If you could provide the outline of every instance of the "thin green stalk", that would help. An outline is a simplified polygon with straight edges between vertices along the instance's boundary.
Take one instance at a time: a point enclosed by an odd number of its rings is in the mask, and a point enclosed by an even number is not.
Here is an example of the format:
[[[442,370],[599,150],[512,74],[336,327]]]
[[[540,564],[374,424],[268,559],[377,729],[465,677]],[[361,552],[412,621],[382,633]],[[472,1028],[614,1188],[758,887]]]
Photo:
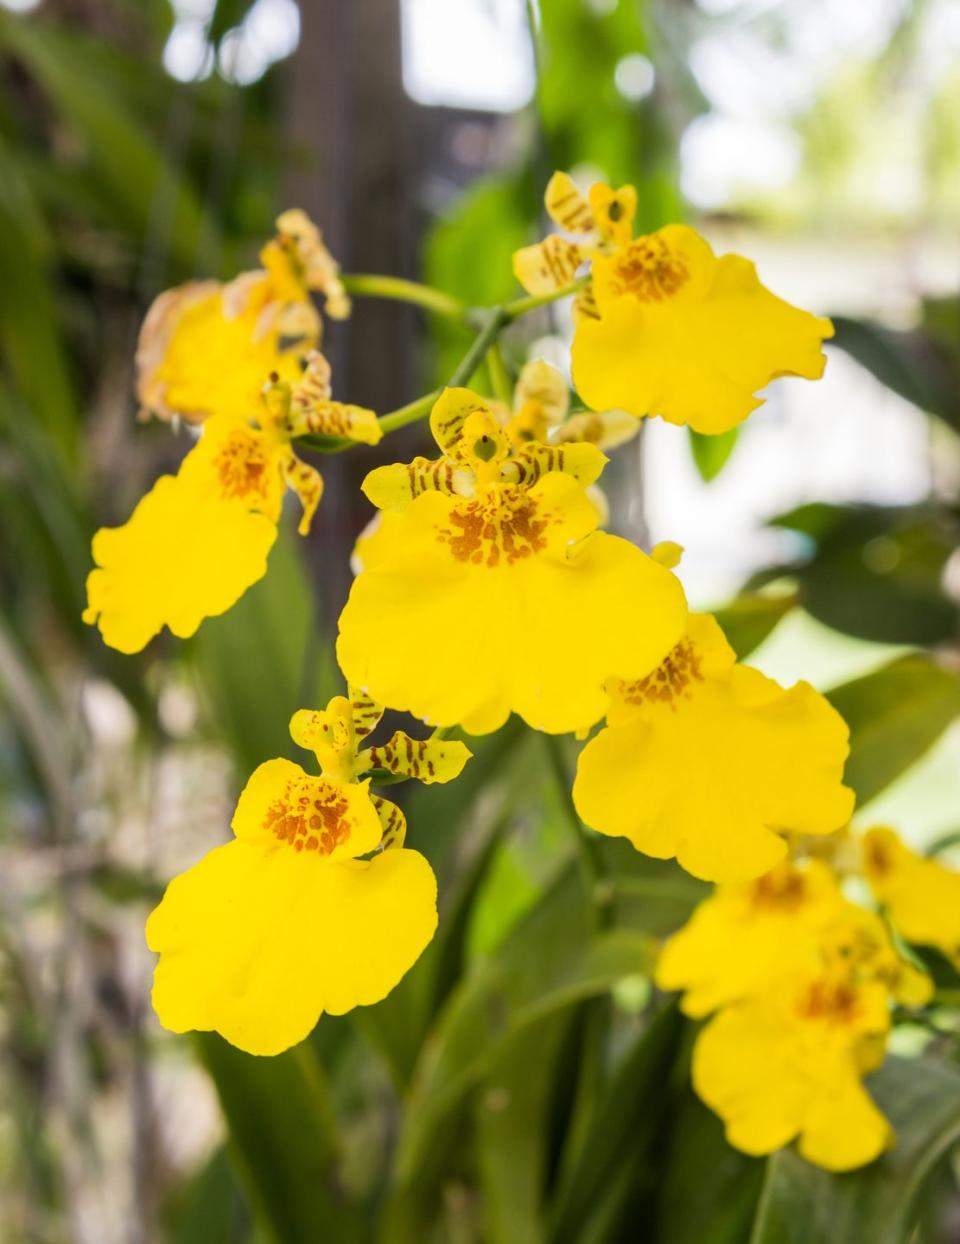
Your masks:
[[[557,290],[541,295],[531,295],[510,301],[504,304],[501,309],[506,321],[511,321],[541,307],[575,294],[586,286],[590,278],[584,276]]]
[[[456,387],[466,384],[477,369],[506,322],[505,309],[498,306],[489,310],[483,327],[448,381],[448,387]]]
[[[596,842],[590,838],[577,812],[572,797],[571,784],[559,736],[543,733],[542,737],[563,810],[574,835],[581,878],[591,914],[591,921],[595,929],[602,929],[609,920],[609,909],[605,871]]]
[[[466,383],[474,373],[506,322],[502,308],[496,307],[487,311],[486,322],[451,377],[448,383],[451,388]],[[429,413],[442,391],[437,389],[377,419],[383,433],[387,434],[422,418]],[[357,442],[345,437],[315,435],[297,438],[299,444],[308,449],[324,453],[337,453],[353,447]]]
[[[488,350],[486,358],[492,388],[495,398],[509,406],[513,403],[513,383],[503,358],[499,343],[496,339]]]
[[[397,277],[369,274],[348,274],[340,277],[347,292],[354,296],[375,297],[408,303],[448,318],[463,320],[466,316],[467,308],[460,300],[431,286]]]
[[[378,422],[384,434],[388,433],[420,419],[429,413],[442,391],[435,390],[392,412],[380,417]]]

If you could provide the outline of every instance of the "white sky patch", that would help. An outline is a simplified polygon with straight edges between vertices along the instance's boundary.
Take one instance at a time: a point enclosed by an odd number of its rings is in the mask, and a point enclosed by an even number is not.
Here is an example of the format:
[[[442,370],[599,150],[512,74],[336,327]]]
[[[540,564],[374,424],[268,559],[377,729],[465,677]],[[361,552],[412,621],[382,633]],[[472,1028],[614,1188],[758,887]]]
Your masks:
[[[681,145],[681,173],[683,193],[693,204],[705,209],[718,208],[731,201],[739,191],[751,192],[776,190],[788,184],[797,172],[801,159],[801,144],[796,134],[786,126],[757,120],[739,119],[712,113],[696,119],[685,131]]]
[[[535,73],[523,0],[402,0],[402,34],[403,80],[406,91],[417,103],[507,113],[524,107],[534,95]]]

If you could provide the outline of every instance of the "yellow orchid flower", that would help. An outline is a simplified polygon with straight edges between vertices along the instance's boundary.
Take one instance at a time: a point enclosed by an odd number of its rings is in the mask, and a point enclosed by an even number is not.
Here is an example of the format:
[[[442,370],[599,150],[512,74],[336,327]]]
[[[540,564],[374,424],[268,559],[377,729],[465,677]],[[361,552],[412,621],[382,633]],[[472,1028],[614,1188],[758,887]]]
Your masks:
[[[199,423],[221,413],[244,421],[253,407],[265,377],[272,373],[294,384],[299,377],[302,355],[320,344],[322,323],[310,299],[310,290],[324,293],[326,313],[336,319],[349,315],[350,304],[339,278],[339,268],[323,244],[319,231],[302,211],[293,208],[277,217],[277,234],[260,253],[263,269],[241,274],[226,285],[214,280],[192,281],[163,293],[153,302],[141,329],[136,356],[137,392],[143,415]]]
[[[768,1154],[797,1138],[800,1153],[811,1162],[834,1171],[854,1169],[874,1159],[894,1142],[893,1130],[860,1082],[883,1062],[893,1000],[919,1006],[931,997],[930,979],[900,960],[879,917],[840,899],[833,920],[818,919],[800,932],[782,921],[776,928],[762,915],[747,919],[757,935],[787,934],[785,962],[755,979],[744,994],[723,1007],[698,1036],[693,1055],[693,1084],[700,1097],[723,1118],[729,1143],[752,1155]],[[808,961],[792,952],[791,939],[805,940]],[[704,946],[702,926],[697,940]],[[734,935],[745,946],[741,932]]]
[[[747,880],[768,871],[787,854],[784,830],[823,835],[843,827],[853,812],[853,793],[841,784],[849,732],[843,720],[819,693],[803,681],[787,691],[755,669],[739,665],[716,621],[709,615],[690,615],[688,632],[655,671],[639,681],[611,680],[607,724],[580,753],[573,792],[577,810],[585,823],[604,834],[627,837],[637,849],[660,859],[676,856],[681,865],[696,876],[715,881]]]
[[[160,956],[154,976],[153,1003],[162,1024],[173,1032],[214,1030],[243,1051],[264,1056],[278,1053],[306,1038],[323,1012],[337,1014],[379,1001],[399,982],[431,940],[437,924],[435,876],[424,856],[403,846],[405,822],[398,806],[370,792],[369,770],[382,768],[425,781],[445,782],[457,776],[471,754],[461,742],[411,739],[399,733],[386,747],[358,749],[379,720],[383,708],[352,688],[349,697],[336,696],[324,711],[299,710],[290,721],[293,740],[316,755],[322,774],[314,777],[289,760],[275,759],[258,766],[241,795],[232,822],[235,837],[171,882],[145,927],[148,946]]]
[[[876,899],[885,906],[894,925],[907,942],[937,948],[960,970],[960,874],[937,861],[919,855],[910,850],[893,830],[885,827],[877,827],[868,831],[863,840],[864,870]]]
[[[789,374],[818,380],[826,363],[821,342],[834,334],[830,321],[807,313],[776,297],[761,284],[752,262],[733,254],[716,257],[709,244],[690,226],[672,224],[646,236],[631,238],[637,193],[630,185],[617,191],[598,183],[585,198],[567,174],[556,173],[548,185],[544,202],[553,221],[575,237],[570,240],[555,234],[513,256],[517,279],[532,294],[550,293],[570,283],[584,263],[591,262],[590,283],[577,297],[572,357],[574,384],[591,408],[622,408],[637,417],[656,416],[710,435],[723,432],[742,422],[764,400],[755,395],[773,379]]]
[[[87,579],[88,604],[83,621],[98,624],[106,644],[128,654],[139,650],[166,625],[181,639],[193,635],[204,618],[224,613],[266,571],[267,555],[275,540],[285,487],[294,489],[304,509],[298,530],[306,535],[323,490],[320,473],[296,457],[291,438],[308,434],[342,435],[374,445],[382,434],[374,412],[331,401],[329,363],[314,351],[299,382],[272,380],[258,397],[259,413],[251,423],[224,414],[209,418],[198,442],[184,459],[176,476],[162,476],[122,527],[99,529],[92,542],[95,567]]]
[[[595,446],[584,443],[553,446],[530,440],[517,447],[489,404],[465,388],[445,389],[429,419],[443,456],[377,468],[367,476],[363,491],[383,513],[379,525],[363,537],[359,572],[340,620],[338,658],[348,678],[388,704],[439,725],[461,724],[473,734],[497,729],[513,710],[535,728],[555,733],[588,728],[604,711],[603,681],[612,674],[642,678],[664,657],[682,634],[687,610],[678,580],[629,542],[597,530],[598,514],[585,489],[598,478],[606,459]]]

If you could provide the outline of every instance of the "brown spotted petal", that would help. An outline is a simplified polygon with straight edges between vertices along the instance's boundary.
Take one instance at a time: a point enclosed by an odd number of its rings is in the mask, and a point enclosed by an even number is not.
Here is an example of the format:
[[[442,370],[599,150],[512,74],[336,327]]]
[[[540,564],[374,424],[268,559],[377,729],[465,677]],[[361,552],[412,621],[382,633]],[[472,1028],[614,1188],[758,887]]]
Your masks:
[[[357,741],[363,740],[371,734],[382,718],[384,710],[384,706],[375,701],[368,693],[359,688],[351,686],[348,690],[348,695],[350,702],[354,736]]]
[[[395,463],[376,468],[367,475],[361,489],[371,502],[381,510],[403,509],[424,492],[438,492],[448,496],[472,496],[475,489],[475,479],[472,472],[446,457],[433,460],[418,456],[409,463]]]
[[[401,809],[394,803],[378,795],[372,795],[371,800],[378,813],[383,830],[380,846],[381,850],[395,849],[404,847],[407,825],[405,815]]]
[[[411,777],[427,784],[447,782],[457,777],[471,756],[469,749],[460,741],[434,739],[417,740],[398,730],[385,745],[371,748],[361,754],[361,760],[366,762],[367,767],[384,769],[398,776]]]
[[[608,459],[596,446],[586,443],[576,443],[554,446],[532,443],[519,450],[513,459],[504,464],[501,470],[501,480],[505,483],[514,483],[523,488],[532,487],[540,478],[551,472],[561,472],[586,485],[594,483],[599,477]]]

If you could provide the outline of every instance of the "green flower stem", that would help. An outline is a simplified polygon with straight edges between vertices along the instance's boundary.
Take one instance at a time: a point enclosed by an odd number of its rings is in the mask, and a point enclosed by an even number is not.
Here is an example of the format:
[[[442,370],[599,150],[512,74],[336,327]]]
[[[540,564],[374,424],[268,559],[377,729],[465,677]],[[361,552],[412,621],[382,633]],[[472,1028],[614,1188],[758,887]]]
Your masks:
[[[345,285],[352,292],[375,294],[418,303],[446,315],[454,315],[453,307],[457,307],[456,316],[473,320],[482,315],[482,328],[448,381],[449,388],[466,384],[485,358],[490,359],[500,333],[509,322],[528,311],[567,296],[583,286],[585,278],[550,294],[518,300],[478,312],[470,311],[440,291],[396,278],[368,276],[349,276],[344,278]],[[394,431],[426,416],[440,395],[439,389],[380,417],[378,422],[384,434]],[[315,435],[297,438],[298,443],[307,449],[323,453],[341,452],[360,443],[343,437]],[[509,390],[509,379],[497,348],[496,355],[503,374],[492,370],[499,397],[501,384]],[[509,391],[503,400],[510,401]],[[491,368],[496,369],[497,363],[492,361]]]
[[[511,321],[543,306],[561,300],[578,292],[588,284],[590,277],[584,276],[561,288],[546,294],[526,296],[503,304],[501,309],[507,321]]]
[[[391,432],[418,420],[428,414],[443,390],[435,390],[394,411],[379,417],[378,422],[384,434]]]
[[[513,383],[503,358],[499,343],[496,339],[491,345],[487,353],[486,360],[493,392],[496,398],[508,406],[512,406],[513,396]]]
[[[349,274],[341,277],[342,283],[349,294],[362,297],[375,297],[409,303],[448,318],[463,320],[467,314],[467,307],[456,298],[431,286],[401,278],[380,275],[362,274]]]
[[[477,369],[504,326],[506,319],[504,308],[496,307],[487,311],[484,325],[448,381],[448,387],[456,387],[466,384]]]
[[[607,925],[611,914],[609,904],[611,895],[603,863],[596,841],[590,837],[577,812],[572,797],[571,780],[568,774],[561,741],[559,736],[543,733],[542,737],[563,810],[574,835],[581,878],[589,906],[594,929],[601,929]]]

